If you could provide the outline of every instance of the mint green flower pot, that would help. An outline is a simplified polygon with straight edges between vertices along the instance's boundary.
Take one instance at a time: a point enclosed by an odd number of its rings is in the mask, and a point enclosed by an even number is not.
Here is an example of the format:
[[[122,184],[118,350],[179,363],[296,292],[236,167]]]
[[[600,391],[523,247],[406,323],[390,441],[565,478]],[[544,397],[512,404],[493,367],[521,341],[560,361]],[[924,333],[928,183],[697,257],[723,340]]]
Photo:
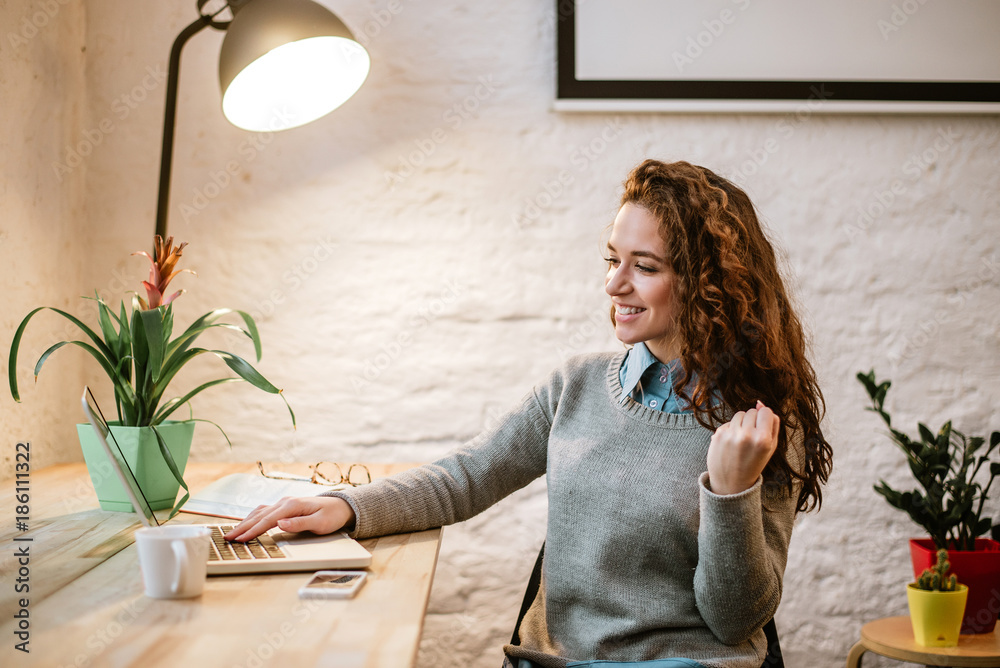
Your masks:
[[[165,462],[151,427],[124,427],[115,422],[110,422],[112,432],[152,509],[159,510],[172,508],[180,486]],[[85,423],[77,425],[79,438],[88,470],[102,509],[123,512],[133,512],[134,508],[112,467],[91,425]],[[168,421],[156,427],[166,444],[180,473],[184,473],[193,437],[194,422],[178,422]],[[115,444],[109,437],[108,442],[113,450]]]

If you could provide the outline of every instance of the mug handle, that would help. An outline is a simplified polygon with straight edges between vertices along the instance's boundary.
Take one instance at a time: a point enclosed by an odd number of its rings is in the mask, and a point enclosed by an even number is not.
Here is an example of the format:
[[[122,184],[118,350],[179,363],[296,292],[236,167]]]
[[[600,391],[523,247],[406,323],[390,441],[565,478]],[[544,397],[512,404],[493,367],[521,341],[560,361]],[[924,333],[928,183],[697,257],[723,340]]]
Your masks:
[[[173,580],[171,586],[171,593],[177,594],[184,589],[190,564],[190,556],[185,542],[181,540],[175,540],[170,543],[174,553],[176,566]]]

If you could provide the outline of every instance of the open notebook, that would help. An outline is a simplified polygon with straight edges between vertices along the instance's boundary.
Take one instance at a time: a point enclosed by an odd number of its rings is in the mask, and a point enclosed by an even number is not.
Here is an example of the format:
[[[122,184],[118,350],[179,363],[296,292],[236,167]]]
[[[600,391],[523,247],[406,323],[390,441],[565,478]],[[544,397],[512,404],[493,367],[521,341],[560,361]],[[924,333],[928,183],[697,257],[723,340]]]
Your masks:
[[[371,554],[358,543],[342,532],[326,535],[284,533],[275,528],[251,542],[246,544],[225,542],[220,536],[227,532],[230,525],[204,525],[213,530],[213,541],[207,571],[209,575],[290,571],[307,571],[338,568],[365,568],[371,563]],[[109,461],[144,526],[151,527],[160,525],[92,394],[86,386],[81,400],[84,412],[95,431]],[[236,504],[241,503],[242,496],[236,491]],[[258,500],[252,507],[260,504]]]

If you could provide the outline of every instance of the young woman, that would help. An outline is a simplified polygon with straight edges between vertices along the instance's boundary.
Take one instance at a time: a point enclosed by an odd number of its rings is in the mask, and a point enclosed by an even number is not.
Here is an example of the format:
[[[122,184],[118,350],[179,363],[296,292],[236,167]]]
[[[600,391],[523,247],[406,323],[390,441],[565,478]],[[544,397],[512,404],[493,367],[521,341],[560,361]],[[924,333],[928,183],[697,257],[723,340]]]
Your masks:
[[[648,662],[648,667],[758,668],[768,652],[762,628],[777,610],[794,515],[821,504],[821,486],[830,474],[832,453],[819,427],[824,402],[806,353],[802,328],[786,294],[772,250],[745,192],[707,169],[682,162],[670,164],[647,160],[630,173],[607,247],[606,285],[616,337],[631,347],[624,352],[574,356],[538,385],[492,429],[439,461],[369,485],[314,498],[287,499],[254,512],[226,538],[245,541],[276,525],[287,531],[326,533],[347,527],[359,538],[425,529],[468,519],[542,475],[547,477],[549,516],[540,590],[519,628],[520,645],[504,647],[508,665],[519,668],[585,666],[593,661]]]

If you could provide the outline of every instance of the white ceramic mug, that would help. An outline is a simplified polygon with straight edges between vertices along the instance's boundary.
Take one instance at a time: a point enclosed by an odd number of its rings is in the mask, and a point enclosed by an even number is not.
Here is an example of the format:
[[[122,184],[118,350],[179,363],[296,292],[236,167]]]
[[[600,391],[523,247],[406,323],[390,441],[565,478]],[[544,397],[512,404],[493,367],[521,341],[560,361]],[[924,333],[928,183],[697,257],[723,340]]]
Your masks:
[[[199,596],[203,590],[206,577],[209,546],[211,532],[207,527],[177,525],[139,529],[135,535],[146,596],[153,598],[183,598]]]

